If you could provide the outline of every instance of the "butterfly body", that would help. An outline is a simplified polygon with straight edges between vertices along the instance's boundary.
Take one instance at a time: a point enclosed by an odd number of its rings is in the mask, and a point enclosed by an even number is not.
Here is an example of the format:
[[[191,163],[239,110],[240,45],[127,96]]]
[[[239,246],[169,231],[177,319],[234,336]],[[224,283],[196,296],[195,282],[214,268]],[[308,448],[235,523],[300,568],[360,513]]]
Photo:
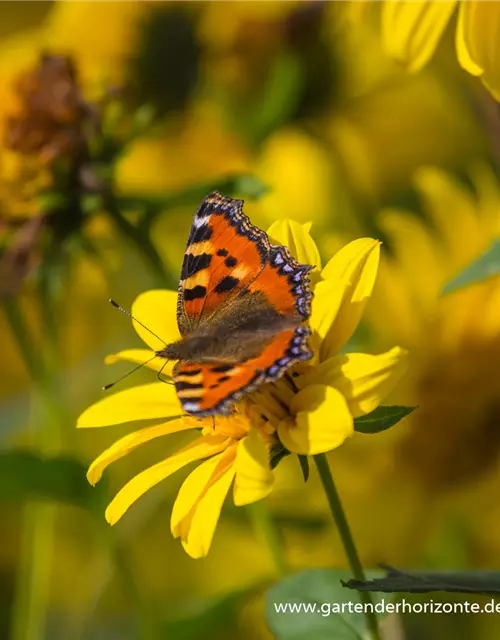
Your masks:
[[[183,263],[179,288],[177,314],[181,339],[157,352],[158,356],[178,361],[173,370],[173,376],[178,396],[186,412],[198,416],[229,413],[235,401],[262,383],[279,378],[294,362],[310,358],[312,354],[307,345],[309,330],[304,324],[310,313],[311,294],[308,277],[311,266],[298,264],[285,247],[271,245],[265,233],[252,225],[242,211],[242,202],[213,193],[204,200],[194,219]]]

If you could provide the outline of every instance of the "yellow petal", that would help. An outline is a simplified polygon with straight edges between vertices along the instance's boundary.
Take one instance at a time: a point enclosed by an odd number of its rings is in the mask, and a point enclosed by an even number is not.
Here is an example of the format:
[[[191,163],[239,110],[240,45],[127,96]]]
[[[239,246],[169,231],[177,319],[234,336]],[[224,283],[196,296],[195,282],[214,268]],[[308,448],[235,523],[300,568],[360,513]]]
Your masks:
[[[428,318],[435,308],[437,298],[446,279],[448,256],[443,255],[442,244],[429,227],[429,222],[408,212],[388,210],[381,213],[379,219],[380,228],[384,231],[390,243],[392,256],[381,264],[377,279],[377,302],[384,296],[383,306],[394,306],[394,313],[391,309],[391,319],[400,314],[408,297],[411,301],[413,320]],[[394,285],[392,292],[386,295],[385,290],[387,286],[387,265],[392,263],[398,266],[398,275],[403,283],[403,296]],[[387,322],[386,316],[381,322]],[[420,257],[416,261],[415,256]],[[389,302],[390,297],[394,298]]]
[[[320,359],[324,360],[335,355],[353,334],[361,318],[366,303],[372,292],[377,273],[380,254],[380,242],[370,238],[362,238],[349,243],[333,256],[323,270],[322,274],[324,279],[338,282],[347,283],[341,305],[331,326],[321,345]]]
[[[180,537],[184,548],[189,555],[194,558],[205,557],[209,551],[222,506],[235,474],[234,459],[236,447],[232,447],[225,452],[206,461],[195,469],[184,482],[180,489],[172,511],[171,528],[174,537]]]
[[[104,516],[110,525],[115,524],[136,501],[149,490],[170,475],[191,462],[218,454],[226,448],[229,440],[221,436],[215,436],[209,437],[205,436],[197,439],[170,457],[154,465],[140,473],[127,483],[118,493],[109,505]]]
[[[141,339],[152,349],[156,351],[163,349],[165,345],[179,340],[180,336],[177,324],[177,292],[166,290],[150,290],[139,295],[134,302],[132,306],[132,315],[147,327],[150,331],[146,329],[137,322],[133,320],[133,325]],[[152,334],[156,334],[157,338]]]
[[[349,411],[346,400],[338,390],[326,385],[316,384],[302,389],[294,398],[290,406],[291,411],[295,416],[294,420],[283,421],[278,428],[278,435],[284,446],[291,451],[300,454],[313,455],[329,451],[341,445],[347,437],[353,433],[353,419]]]
[[[457,52],[460,64],[470,73],[474,75],[481,75],[483,82],[497,100],[500,100],[500,46],[498,37],[500,32],[500,3],[496,1],[485,1],[469,0],[461,3],[461,8],[457,33]]]
[[[108,396],[91,406],[79,416],[76,426],[80,428],[101,427],[139,420],[168,418],[182,415],[183,411],[173,385],[166,383],[157,382],[149,384],[137,386]]]
[[[358,21],[366,18],[368,9],[370,8],[370,4],[369,0],[348,0],[339,7],[340,12],[340,16],[337,16],[337,19],[343,19],[347,21],[349,27],[356,28]]]
[[[451,278],[458,270],[464,266],[464,258],[467,262],[467,252],[472,253],[481,251],[484,247],[484,240],[477,211],[477,204],[470,190],[466,188],[462,182],[440,169],[425,167],[417,171],[415,175],[415,182],[425,204],[429,217],[440,235],[440,240],[446,256],[446,265],[449,271],[444,273],[444,278]],[[450,209],[454,212],[453,217],[448,216]]]
[[[346,291],[347,283],[344,283],[339,280],[324,280],[316,284],[313,298],[309,323],[312,334],[313,345],[311,346],[316,354],[320,349],[322,342],[328,334],[341,307]]]
[[[258,162],[253,164],[253,169],[262,180],[272,188],[259,201],[259,209],[270,222],[280,218],[288,218],[301,222],[306,222],[313,219],[319,223],[331,221],[332,177],[331,160],[326,148],[310,135],[297,127],[280,127],[266,139],[260,150]],[[267,1],[259,4],[273,4]]]
[[[193,422],[181,418],[157,425],[155,425],[138,430],[127,435],[117,441],[107,449],[96,459],[92,463],[87,473],[87,478],[90,484],[94,485],[101,479],[103,471],[112,463],[128,454],[142,444],[161,436],[167,435],[194,428]]]
[[[51,4],[49,10],[39,28],[43,41],[38,50],[63,51],[79,61],[79,72],[90,86],[96,86],[104,82],[121,83],[126,72],[127,63],[137,43],[139,25],[146,17],[148,8],[141,2],[134,1],[122,6],[117,3],[107,3],[94,7],[85,2],[68,5],[61,3]],[[92,30],[92,43],[90,47],[87,32]],[[113,37],[110,37],[109,25],[113,25]]]
[[[340,391],[346,400],[351,414],[356,417],[369,413],[378,407],[392,390],[407,368],[407,352],[398,346],[387,352],[379,355],[360,354],[356,353],[336,356],[322,363],[311,372],[297,379],[301,387],[314,384],[324,384],[333,386]]]
[[[382,36],[385,47],[389,55],[407,65],[409,70],[414,72],[420,70],[432,56],[443,34],[456,6],[456,0],[388,0],[383,3],[382,14]]]
[[[105,364],[115,364],[116,362],[123,361],[139,364],[143,364],[147,367],[158,372],[161,370],[163,376],[171,376],[173,367],[175,362],[166,360],[163,358],[157,357],[149,362],[146,362],[155,356],[154,351],[143,349],[128,349],[117,353],[108,355],[105,359]]]
[[[472,75],[477,76],[481,75],[484,70],[473,57],[476,53],[471,51],[474,40],[471,37],[473,30],[474,21],[473,16],[476,10],[475,2],[462,2],[460,6],[458,22],[456,33],[456,45],[458,61],[462,67]]]
[[[252,429],[247,437],[241,440],[238,444],[235,466],[236,472],[234,488],[234,505],[240,506],[252,503],[265,497],[271,493],[274,485],[274,475],[271,470],[269,460],[269,449],[259,435],[256,429]]]
[[[276,221],[270,226],[267,233],[272,243],[288,247],[293,257],[301,264],[307,264],[320,269],[321,267],[321,260],[319,251],[310,233],[310,223],[301,224],[293,220],[286,219]]]

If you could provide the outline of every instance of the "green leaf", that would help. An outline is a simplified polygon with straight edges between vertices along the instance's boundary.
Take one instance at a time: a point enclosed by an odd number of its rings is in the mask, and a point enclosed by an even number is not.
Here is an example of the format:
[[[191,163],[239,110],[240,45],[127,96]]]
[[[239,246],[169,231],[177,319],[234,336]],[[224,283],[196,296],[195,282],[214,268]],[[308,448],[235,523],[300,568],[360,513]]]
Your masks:
[[[168,620],[166,624],[165,637],[172,638],[176,640],[197,640],[203,637],[217,637],[224,632],[237,627],[238,616],[243,604],[263,589],[264,584],[260,584],[212,598],[200,599],[183,606],[181,611],[177,611],[175,616]]]
[[[303,476],[303,478],[305,483],[308,481],[310,473],[309,463],[308,458],[306,455],[298,455],[299,462]]]
[[[385,567],[387,573],[385,577],[361,581],[352,579],[345,581],[344,586],[353,589],[365,591],[391,593],[399,592],[416,593],[425,593],[438,591],[464,593],[487,594],[500,594],[500,571],[469,571],[441,572],[403,571],[390,567]]]
[[[288,577],[270,589],[266,596],[266,616],[270,629],[279,640],[332,640],[362,640],[368,633],[364,613],[354,611],[356,606],[361,604],[359,594],[348,591],[342,586],[342,581],[347,579],[350,574],[345,571],[322,569],[305,570]],[[294,611],[282,611],[284,605],[300,607]],[[381,598],[374,597],[374,605],[378,604],[382,612]],[[379,618],[385,615],[380,613]],[[307,607],[309,611],[303,611]]]
[[[270,456],[270,465],[271,469],[275,469],[278,465],[283,459],[292,453],[284,447],[281,443],[276,443],[271,447]],[[308,457],[305,455],[298,455],[297,457],[299,462],[302,474],[305,482],[307,482],[310,474]]]
[[[380,406],[370,413],[363,416],[359,417],[354,420],[354,427],[355,431],[366,434],[375,434],[389,429],[415,410],[416,407],[394,406]]]
[[[86,478],[87,465],[76,459],[69,457],[62,457],[44,458],[34,452],[18,451],[0,452],[0,502],[18,502],[35,499],[46,499],[73,504],[88,509],[101,508],[106,494],[105,485],[95,488],[91,487]]]
[[[494,276],[500,275],[500,240],[495,240],[486,251],[447,283],[442,290],[442,295],[446,295],[458,289],[484,280]]]
[[[280,443],[273,444],[270,451],[270,457],[269,461],[270,463],[270,467],[273,471],[277,467],[281,460],[290,455],[290,451],[289,451]]]
[[[304,69],[301,58],[292,52],[283,51],[272,60],[266,74],[266,79],[263,89],[254,99],[238,105],[234,103],[228,106],[236,118],[236,125],[243,133],[250,144],[256,146],[263,142],[267,136],[290,120],[298,105],[305,78]]]

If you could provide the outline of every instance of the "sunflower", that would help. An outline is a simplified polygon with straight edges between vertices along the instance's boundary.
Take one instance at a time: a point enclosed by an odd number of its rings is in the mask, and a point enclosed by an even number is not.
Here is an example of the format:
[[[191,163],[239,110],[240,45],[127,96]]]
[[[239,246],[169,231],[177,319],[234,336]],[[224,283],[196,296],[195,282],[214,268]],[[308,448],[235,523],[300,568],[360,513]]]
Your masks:
[[[268,233],[273,242],[287,245],[297,261],[317,265],[313,273],[314,297],[310,320],[313,360],[295,365],[278,381],[264,385],[237,404],[231,415],[197,419],[183,414],[173,386],[159,382],[133,387],[110,396],[89,407],[79,418],[77,427],[100,427],[139,420],[154,420],[158,422],[131,433],[116,442],[94,461],[88,471],[88,481],[95,485],[107,466],[153,438],[192,429],[199,434],[190,444],[131,479],[118,493],[106,510],[106,520],[112,525],[149,489],[191,462],[202,461],[183,483],[173,506],[171,528],[174,537],[179,537],[187,553],[194,558],[207,556],[224,500],[234,480],[233,498],[236,505],[245,505],[266,497],[274,489],[273,452],[313,455],[336,448],[353,433],[353,418],[373,411],[392,388],[404,370],[405,351],[396,347],[381,355],[349,354],[339,355],[339,351],[355,330],[374,284],[379,258],[380,246],[378,241],[367,238],[357,240],[344,247],[321,270],[318,250],[309,232],[310,225],[281,220],[272,225]],[[133,304],[132,313],[165,341],[172,342],[179,338],[176,317],[177,292],[154,289],[141,294]],[[150,361],[147,366],[159,372],[171,373],[172,363],[151,359],[164,344],[137,322],[133,326],[149,348],[127,350],[108,357],[107,363],[123,360],[135,363]]]
[[[469,73],[480,78],[483,83],[496,99],[500,100],[500,50],[497,35],[500,24],[500,3],[493,1],[469,0],[417,0],[385,0],[382,7],[382,35],[384,43],[390,55],[406,64],[411,71],[418,71],[428,62],[434,53],[443,34],[454,14],[458,9],[458,21],[456,31],[456,50],[459,63]]]
[[[394,252],[382,259],[377,286],[368,317],[375,335],[397,340],[409,349],[411,363],[406,400],[420,407],[410,419],[409,427],[395,457],[406,471],[413,471],[420,481],[435,490],[461,486],[486,474],[498,464],[500,441],[497,428],[500,417],[500,394],[498,384],[500,373],[500,301],[498,276],[444,295],[443,287],[458,273],[482,253],[500,233],[500,187],[491,172],[482,166],[471,171],[473,190],[437,169],[423,169],[417,175],[416,184],[426,206],[427,219],[402,211],[386,211],[380,219]]]

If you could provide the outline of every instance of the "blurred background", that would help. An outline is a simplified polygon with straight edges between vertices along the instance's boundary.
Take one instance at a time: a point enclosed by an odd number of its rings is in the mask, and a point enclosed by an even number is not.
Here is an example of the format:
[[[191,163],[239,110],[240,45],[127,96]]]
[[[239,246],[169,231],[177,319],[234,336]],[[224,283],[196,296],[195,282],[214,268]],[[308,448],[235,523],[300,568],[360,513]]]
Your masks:
[[[398,427],[375,437],[357,435],[329,457],[364,564],[433,569],[497,569],[500,552],[500,292],[496,278],[442,296],[443,286],[492,243],[500,229],[500,110],[479,82],[461,70],[455,58],[452,23],[430,64],[414,75],[384,55],[378,6],[361,9],[346,2],[0,2],[0,293],[4,313],[0,313],[0,638],[23,640],[82,638],[216,638],[271,639],[264,620],[263,590],[275,577],[273,564],[248,512],[227,502],[208,559],[192,561],[169,533],[171,503],[185,474],[179,473],[142,499],[112,531],[104,522],[104,504],[126,480],[188,440],[182,434],[142,448],[113,466],[103,487],[91,490],[82,475],[89,462],[131,426],[76,431],[76,416],[101,396],[101,387],[127,370],[126,365],[104,366],[105,355],[140,344],[128,320],[107,304],[110,295],[129,307],[137,294],[150,287],[176,287],[186,239],[197,203],[213,188],[244,198],[247,215],[263,229],[281,217],[312,223],[312,233],[325,257],[354,237],[369,235],[383,240],[383,257],[376,288],[363,324],[348,349],[377,353],[397,343],[410,351],[410,371],[390,400],[419,408]],[[285,459],[277,470],[278,488],[269,500],[292,569],[346,564],[316,476],[305,485],[296,460]],[[495,638],[500,630],[498,616],[411,616],[400,621],[405,638]],[[151,380],[151,372],[142,371],[124,384]],[[58,465],[44,465],[44,456],[63,456]]]

